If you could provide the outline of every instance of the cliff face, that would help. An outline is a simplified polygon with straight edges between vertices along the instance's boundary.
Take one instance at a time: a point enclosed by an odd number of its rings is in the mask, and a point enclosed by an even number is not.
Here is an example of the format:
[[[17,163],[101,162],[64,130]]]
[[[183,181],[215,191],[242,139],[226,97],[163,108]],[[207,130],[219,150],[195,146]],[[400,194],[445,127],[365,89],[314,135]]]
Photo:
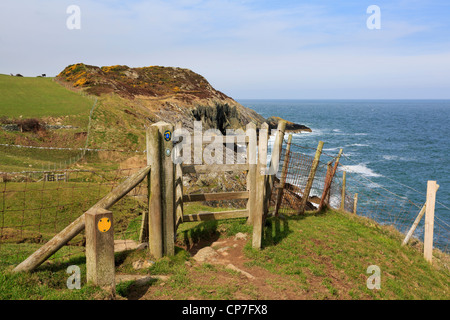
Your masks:
[[[151,121],[163,120],[174,124],[180,120],[185,128],[193,128],[193,120],[202,120],[205,129],[214,128],[223,132],[227,129],[234,129],[245,126],[248,122],[252,121],[259,125],[266,120],[253,110],[246,108],[228,96],[212,87],[204,77],[188,69],[155,66],[139,68],[130,68],[126,66],[111,66],[103,67],[91,66],[80,63],[66,67],[55,79],[59,82],[101,97],[113,95],[120,97],[124,105],[132,105],[135,110],[130,112],[135,114],[142,113]]]

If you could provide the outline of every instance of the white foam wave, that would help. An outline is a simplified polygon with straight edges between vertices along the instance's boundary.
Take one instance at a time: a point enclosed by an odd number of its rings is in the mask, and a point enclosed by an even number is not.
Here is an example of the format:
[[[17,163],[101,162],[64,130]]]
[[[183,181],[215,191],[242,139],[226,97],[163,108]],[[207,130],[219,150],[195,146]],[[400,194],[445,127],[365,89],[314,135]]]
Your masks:
[[[323,148],[323,151],[327,151],[328,152],[333,151],[337,151],[341,148],[337,147],[334,147],[336,148]],[[346,154],[347,156],[347,153]]]
[[[315,136],[322,136],[324,134],[322,130],[318,129],[312,129],[312,132],[309,132],[305,131],[297,134],[301,137],[305,137],[306,136],[310,137]],[[292,136],[295,137],[295,135]]]
[[[369,146],[368,144],[364,144],[357,143],[353,144],[347,145],[347,147],[353,147],[351,146],[360,147],[369,147]]]
[[[410,158],[403,157],[395,155],[384,155],[381,157],[385,160],[390,161],[414,161],[414,159]]]
[[[368,177],[379,177],[383,176],[375,172],[364,164],[359,164],[357,165],[347,165],[343,166],[343,170],[349,172],[358,173],[364,175]]]

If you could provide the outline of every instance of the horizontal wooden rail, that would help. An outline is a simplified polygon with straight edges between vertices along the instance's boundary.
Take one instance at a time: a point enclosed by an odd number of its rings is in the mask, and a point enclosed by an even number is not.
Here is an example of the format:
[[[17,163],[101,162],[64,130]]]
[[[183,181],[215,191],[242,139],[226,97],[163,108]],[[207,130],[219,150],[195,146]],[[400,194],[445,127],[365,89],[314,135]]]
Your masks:
[[[183,173],[210,173],[217,172],[238,171],[248,171],[249,169],[249,165],[247,164],[213,164],[211,165],[184,165],[182,168]]]
[[[210,220],[219,220],[224,219],[241,218],[248,217],[248,210],[232,210],[232,211],[210,212],[205,212],[196,214],[184,215],[183,218],[183,222],[207,221]]]
[[[222,138],[224,143],[227,143],[227,139],[228,139],[231,137],[234,144],[239,143],[243,143],[241,142],[248,143],[249,141],[249,137],[247,136],[229,136],[227,137],[225,134]],[[210,143],[214,142],[214,139],[205,138],[203,135],[202,144],[207,145],[212,144]]]
[[[183,195],[183,202],[190,202],[205,201],[224,200],[245,199],[249,199],[249,191],[242,191],[240,192],[232,192],[214,193],[192,194],[187,195]]]

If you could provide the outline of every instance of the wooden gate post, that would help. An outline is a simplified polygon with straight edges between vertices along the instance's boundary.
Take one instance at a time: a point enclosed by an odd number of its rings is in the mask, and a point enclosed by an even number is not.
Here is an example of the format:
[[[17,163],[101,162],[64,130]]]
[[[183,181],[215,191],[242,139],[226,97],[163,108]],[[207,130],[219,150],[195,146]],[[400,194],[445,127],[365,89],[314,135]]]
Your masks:
[[[161,182],[161,165],[160,161],[161,149],[161,141],[158,128],[153,125],[147,128],[147,158],[151,167],[150,176],[149,205],[148,204],[149,212],[148,218],[149,232],[149,249],[151,256],[152,254],[157,260],[163,256],[163,240],[162,217]]]
[[[434,224],[434,215],[435,207],[436,193],[438,186],[436,181],[428,181],[427,186],[427,194],[425,216],[425,223],[424,246],[424,257],[428,262],[432,263],[433,238]]]
[[[154,244],[150,243],[151,253],[157,258],[164,256],[173,256],[175,253],[175,166],[172,158],[173,146],[172,138],[173,130],[173,125],[163,122],[159,122],[150,126],[149,139],[149,149],[152,169],[151,174],[150,217],[149,223],[151,232],[151,237],[150,242],[155,242]]]
[[[173,148],[172,134],[174,129],[173,125],[166,123],[161,123],[159,126],[160,133],[162,137],[162,174],[163,216],[164,252],[166,256],[175,256],[175,224],[176,220],[175,216],[176,212],[175,199],[175,167],[172,156]]]
[[[247,178],[247,191],[249,192],[249,196],[247,204],[248,216],[247,224],[252,225],[255,212],[256,208],[256,188],[257,166],[257,150],[256,146],[257,144],[256,123],[251,122],[246,125],[246,135],[249,140],[247,146],[247,161],[249,166]]]
[[[304,209],[308,200],[310,191],[312,186],[317,169],[322,151],[324,143],[324,142],[320,141],[319,142],[314,159],[312,165],[307,182],[307,183],[304,190],[302,199],[298,213],[300,214],[304,212]]]
[[[148,207],[146,212],[145,210],[142,216],[142,219],[139,238],[140,243],[146,242],[149,241],[149,212],[150,206],[151,184],[151,170],[148,174],[147,179],[147,191]],[[149,137],[150,132],[147,128],[146,131],[146,158],[147,166],[151,166],[151,161],[150,142],[151,141],[150,136]]]
[[[262,247],[263,226],[264,220],[264,212],[265,208],[266,184],[267,180],[266,177],[268,138],[268,123],[263,123],[260,128],[259,135],[258,162],[256,177],[256,206],[255,211],[253,217],[253,226],[252,247],[258,249]]]
[[[114,295],[115,293],[115,273],[114,250],[114,229],[112,212],[102,208],[98,208],[96,209],[91,209],[85,213],[86,243],[86,259],[87,281],[103,288],[109,291]]]

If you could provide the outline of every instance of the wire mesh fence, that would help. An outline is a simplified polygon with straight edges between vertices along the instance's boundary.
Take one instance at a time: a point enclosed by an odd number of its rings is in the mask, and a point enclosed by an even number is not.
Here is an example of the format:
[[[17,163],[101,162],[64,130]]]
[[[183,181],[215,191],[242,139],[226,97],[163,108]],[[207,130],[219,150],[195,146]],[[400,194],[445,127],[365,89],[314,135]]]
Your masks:
[[[367,217],[382,225],[392,226],[397,230],[405,235],[410,229],[426,201],[426,195],[418,195],[412,200],[405,192],[393,191],[384,187],[382,184],[374,182],[363,175],[352,171],[344,165],[338,172],[339,176],[346,170],[346,188],[345,193],[346,211],[353,212],[353,208],[355,196],[357,194],[356,214]],[[450,252],[449,244],[450,234],[450,226],[443,220],[445,216],[449,217],[450,211],[444,207],[440,203],[436,203],[434,223],[434,237],[433,242],[435,247],[445,252]],[[423,217],[418,225],[410,242],[420,246],[424,238],[424,233],[425,217]],[[339,185],[340,190],[342,193],[342,185]]]
[[[351,170],[351,166],[345,164],[347,158],[343,155],[332,180],[329,193],[324,198],[328,206],[334,209],[339,209],[372,219],[381,225],[393,226],[397,230],[406,235],[424,204],[427,196],[421,195],[411,200],[403,184],[393,191],[388,189],[381,184],[373,181],[363,174]],[[272,194],[271,204],[274,208],[281,188],[281,181],[285,181],[281,202],[278,213],[290,215],[299,213],[304,192],[314,159],[311,155],[311,151],[300,145],[291,144],[288,158],[286,160],[286,145],[283,146],[279,170]],[[327,169],[333,166],[336,161],[337,156],[322,153],[322,157],[318,164],[305,210],[314,210],[318,208],[323,194],[327,179]],[[436,207],[434,225],[434,246],[444,252],[449,252],[450,227],[444,218],[450,216],[450,210],[443,204],[437,202]],[[414,233],[414,237],[410,242],[421,247],[424,235],[424,217]],[[343,195],[343,171],[346,172],[345,191]],[[287,166],[284,172],[282,166]],[[358,195],[355,203],[355,194]]]
[[[0,174],[0,265],[15,265],[21,262],[86,211],[139,168],[103,170],[76,170],[42,171]],[[138,241],[143,211],[148,210],[146,201],[147,189],[146,182],[143,182],[123,199],[116,203],[112,209],[114,216],[114,231],[116,240],[129,240]],[[85,236],[81,233],[70,241],[49,259],[54,262],[61,261],[76,256],[84,256]],[[132,243],[121,241],[124,248]]]

